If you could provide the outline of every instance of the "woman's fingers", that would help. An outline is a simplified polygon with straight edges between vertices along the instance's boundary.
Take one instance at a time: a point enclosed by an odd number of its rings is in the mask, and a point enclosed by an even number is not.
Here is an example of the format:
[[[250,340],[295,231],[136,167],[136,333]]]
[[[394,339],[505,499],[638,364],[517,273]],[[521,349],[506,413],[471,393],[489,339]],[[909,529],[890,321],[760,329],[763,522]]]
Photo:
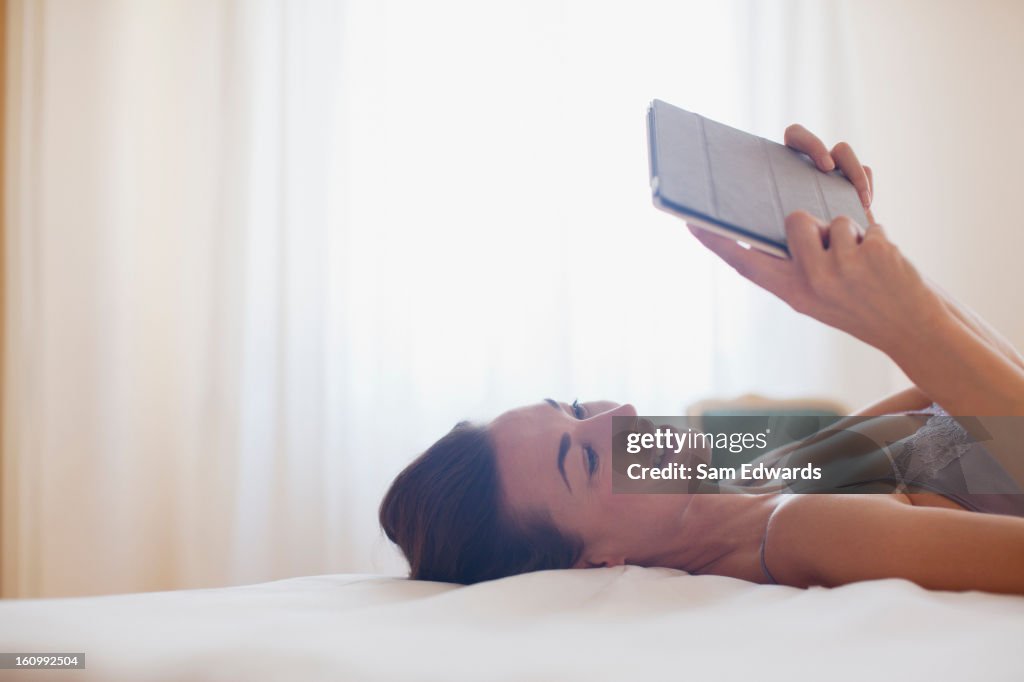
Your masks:
[[[853,221],[845,216],[840,216],[833,221],[829,227],[830,240],[829,241],[829,250],[837,254],[848,253],[856,248],[861,239],[861,232],[859,226]]]
[[[785,130],[784,139],[786,145],[811,157],[818,169],[827,173],[838,167],[854,186],[868,215],[869,223],[874,221],[870,208],[873,198],[873,174],[870,168],[861,164],[851,146],[845,142],[837,143],[830,152],[820,139],[800,124],[792,124]]]
[[[840,142],[832,148],[832,156],[840,169],[857,190],[865,209],[869,208],[871,203],[871,188],[869,177],[866,170],[859,161],[851,146],[845,142]]]
[[[786,217],[785,224],[787,239],[787,244],[792,258],[800,267],[806,276],[813,277],[816,272],[821,269],[821,255],[824,250],[828,231],[823,232],[824,224],[812,215],[804,211],[796,211]]]
[[[863,239],[866,240],[870,239],[877,240],[888,241],[887,233],[881,224],[873,223],[867,227]]]
[[[810,156],[820,170],[826,173],[835,169],[835,161],[825,145],[820,139],[800,124],[793,124],[785,129],[784,140],[785,145]]]
[[[692,234],[707,248],[717,255],[740,274],[770,291],[775,290],[789,265],[788,261],[751,248],[746,248],[732,239],[718,235],[692,224],[687,223]]]
[[[869,189],[871,193],[871,200],[873,201],[874,190],[873,177],[873,172],[870,166],[864,165],[864,169],[868,179]],[[868,225],[874,224],[875,222],[871,208],[870,207],[865,210],[868,221]]]

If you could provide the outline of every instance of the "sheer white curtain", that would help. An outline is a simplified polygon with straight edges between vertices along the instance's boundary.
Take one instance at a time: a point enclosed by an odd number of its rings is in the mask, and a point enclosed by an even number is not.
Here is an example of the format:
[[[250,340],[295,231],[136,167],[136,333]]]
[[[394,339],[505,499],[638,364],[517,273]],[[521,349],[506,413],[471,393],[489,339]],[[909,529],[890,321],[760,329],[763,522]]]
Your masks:
[[[3,468],[3,595],[64,595],[237,583],[305,573],[402,569],[376,526],[376,504],[396,470],[461,418],[487,419],[507,407],[548,397],[628,399],[648,414],[678,412],[692,399],[747,390],[861,399],[883,388],[885,364],[749,288],[702,251],[679,222],[652,209],[646,179],[644,107],[655,96],[778,139],[786,122],[801,120],[831,139],[856,137],[854,85],[840,4],[736,2],[283,2],[89,2],[11,2],[8,106],[7,335]]]

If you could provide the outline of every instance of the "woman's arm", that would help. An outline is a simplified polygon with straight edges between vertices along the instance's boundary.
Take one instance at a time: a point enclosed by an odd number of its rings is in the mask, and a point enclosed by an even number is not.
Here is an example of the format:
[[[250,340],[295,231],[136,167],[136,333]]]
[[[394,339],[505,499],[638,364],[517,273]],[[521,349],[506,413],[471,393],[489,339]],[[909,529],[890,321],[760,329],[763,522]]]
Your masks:
[[[931,286],[937,290],[950,312],[994,350],[1018,367],[1024,369],[1024,357],[1000,334],[980,317],[951,297],[932,283]],[[888,396],[855,412],[854,415],[863,417],[884,415],[921,409],[928,406],[935,401],[917,386],[913,386]]]
[[[856,412],[852,416],[865,417],[885,415],[921,409],[929,406],[934,401],[919,388],[914,386],[893,394]]]
[[[783,260],[742,246],[729,239],[691,228],[697,238],[744,276],[784,300],[796,310],[852,335],[888,354],[923,392],[954,415],[1024,415],[1024,371],[959,320],[887,237],[881,225],[870,225],[861,239],[857,225],[843,216],[827,225],[802,211],[787,217],[787,240],[792,258]],[[823,227],[828,235],[828,244],[822,242]]]
[[[802,587],[813,585],[835,586],[866,580],[902,577],[928,589],[960,591],[971,590],[1024,595],[1024,518],[909,505],[885,495],[804,495],[788,500],[772,517],[765,553],[766,564],[780,582]]]
[[[945,291],[933,282],[928,283],[941,296],[946,306],[962,323],[996,350],[1017,366],[1024,369],[1024,358],[1009,341],[978,315],[968,308],[957,301]]]
[[[874,174],[870,167],[862,164],[848,144],[838,143],[830,153],[821,140],[797,123],[786,129],[785,141],[787,145],[812,157],[818,167],[825,171],[838,166],[854,185],[862,199],[870,224],[875,222],[870,206],[875,195]],[[949,311],[967,327],[1017,366],[1024,368],[1024,358],[1009,341],[977,314],[956,300],[934,282],[929,281],[929,285],[941,298]]]
[[[1024,416],[1024,369],[987,341],[955,315],[935,319],[924,337],[895,339],[883,349],[922,390],[951,414],[965,416]]]
[[[785,143],[790,147],[809,155],[823,172],[838,167],[853,184],[862,200],[870,223],[875,223],[870,206],[875,195],[874,174],[870,167],[862,165],[850,146],[845,143],[838,143],[830,152],[819,138],[802,126],[794,123],[785,130]],[[1024,369],[1024,357],[997,331],[982,318],[956,300],[933,282],[928,282],[928,286],[939,296],[949,313],[995,351],[1018,367]],[[889,397],[859,412],[860,416],[873,416],[916,409],[926,406],[935,401],[918,387],[913,387]]]
[[[944,291],[931,284],[939,293],[950,312],[994,350],[1018,367],[1024,369],[1024,357],[998,332],[972,311],[956,301]],[[930,405],[934,400],[917,386],[913,386],[886,397],[855,412],[854,416],[877,416],[921,409]]]
[[[743,247],[729,239],[690,227],[698,239],[744,276],[783,299],[794,309],[849,333],[890,355],[924,394],[954,415],[1024,415],[1024,364],[1014,349],[979,319],[942,292],[930,285],[887,237],[881,225],[871,224],[864,233],[854,222],[843,216],[828,224],[800,211],[787,217],[786,227],[791,259],[781,259]],[[850,178],[868,207],[871,197],[872,173],[860,164],[850,147],[840,142],[829,155],[822,142],[798,125],[786,130],[786,144],[810,155],[822,171],[837,166]]]

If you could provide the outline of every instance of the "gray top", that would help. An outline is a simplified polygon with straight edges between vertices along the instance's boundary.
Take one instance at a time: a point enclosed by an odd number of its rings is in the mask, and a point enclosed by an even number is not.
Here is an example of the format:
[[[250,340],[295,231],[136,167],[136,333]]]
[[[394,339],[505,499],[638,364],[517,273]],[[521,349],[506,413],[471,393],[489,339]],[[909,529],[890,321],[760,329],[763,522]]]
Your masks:
[[[974,512],[1010,515],[1024,517],[1024,491],[984,447],[973,441],[964,428],[938,405],[934,404],[925,410],[903,413],[927,419],[923,425],[891,452],[881,449],[876,451],[887,459],[876,457],[874,462],[879,465],[852,470],[848,481],[829,481],[829,489],[839,492],[903,492],[921,489],[940,494]],[[759,549],[764,576],[772,583],[777,583],[767,567],[764,556],[767,528]]]

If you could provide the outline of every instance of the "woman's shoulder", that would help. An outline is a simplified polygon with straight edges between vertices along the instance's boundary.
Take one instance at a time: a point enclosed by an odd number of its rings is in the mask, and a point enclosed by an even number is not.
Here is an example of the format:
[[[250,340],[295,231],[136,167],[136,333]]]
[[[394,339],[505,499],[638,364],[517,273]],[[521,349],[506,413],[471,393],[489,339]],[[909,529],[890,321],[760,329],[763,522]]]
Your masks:
[[[909,494],[897,492],[891,493],[850,493],[846,494],[828,493],[813,493],[784,495],[772,517],[780,516],[791,523],[795,520],[811,523],[815,520],[827,520],[833,517],[856,515],[861,509],[882,510],[917,506],[912,498],[916,493]]]
[[[922,508],[901,502],[893,495],[805,495],[780,507],[773,522],[767,550],[768,564],[779,582],[802,587],[818,585],[831,587],[864,580],[903,578],[930,589],[955,590],[975,589],[1024,595],[1024,519],[1006,515],[956,512],[944,509]]]
[[[851,546],[869,546],[871,534],[884,525],[886,518],[894,518],[915,508],[907,494],[785,494],[772,514],[766,529],[765,552],[767,562],[779,582],[800,587],[825,584],[824,561],[847,553]]]

